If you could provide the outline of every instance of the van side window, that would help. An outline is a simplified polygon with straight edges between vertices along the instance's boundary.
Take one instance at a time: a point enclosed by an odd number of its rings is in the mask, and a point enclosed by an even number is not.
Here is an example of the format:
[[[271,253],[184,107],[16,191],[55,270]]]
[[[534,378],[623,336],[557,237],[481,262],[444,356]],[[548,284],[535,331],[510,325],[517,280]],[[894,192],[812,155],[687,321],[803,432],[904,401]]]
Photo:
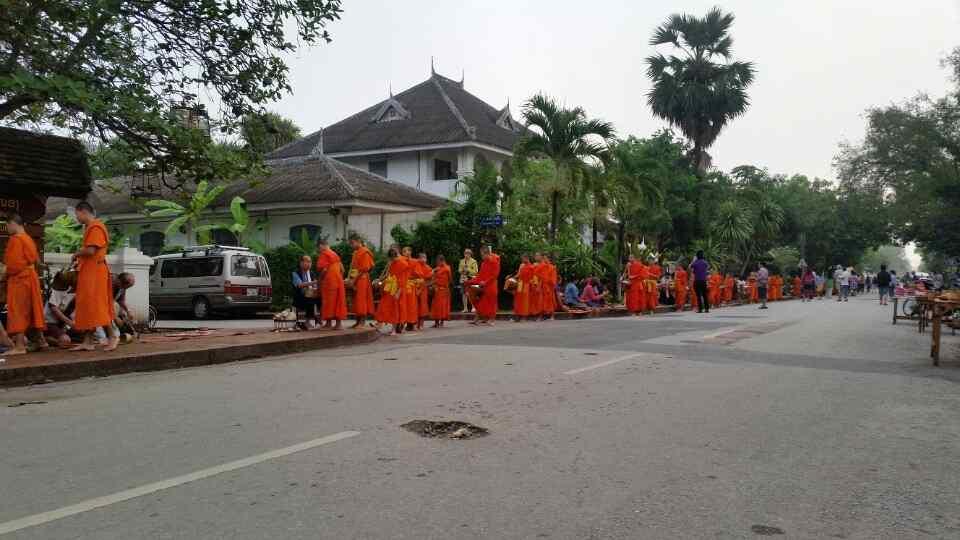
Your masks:
[[[233,255],[232,258],[231,275],[238,277],[261,277],[262,273],[258,263],[259,257],[255,256],[241,255]]]
[[[161,278],[174,278],[178,277],[179,263],[182,261],[172,260],[164,260],[161,265]]]
[[[195,263],[193,277],[212,277],[222,275],[223,263],[223,259],[219,257],[214,258],[205,258],[195,260]]]

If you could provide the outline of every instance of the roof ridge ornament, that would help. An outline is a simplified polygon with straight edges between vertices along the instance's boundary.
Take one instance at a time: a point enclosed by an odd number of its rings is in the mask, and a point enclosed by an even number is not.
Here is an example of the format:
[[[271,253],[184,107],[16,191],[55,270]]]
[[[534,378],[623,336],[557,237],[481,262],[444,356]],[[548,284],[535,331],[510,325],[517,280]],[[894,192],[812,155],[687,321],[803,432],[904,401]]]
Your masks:
[[[319,133],[318,142],[311,151],[310,154],[312,156],[324,156],[324,129],[325,128],[321,127],[318,133]]]
[[[434,56],[431,55],[430,59],[431,77],[431,78],[436,76],[437,74],[435,69],[434,60]]]
[[[475,140],[477,137],[477,132],[476,127],[468,124],[462,113],[443,88],[443,86],[437,79],[433,79],[433,83],[435,87],[439,92],[442,98],[450,111],[455,117],[470,139]]]

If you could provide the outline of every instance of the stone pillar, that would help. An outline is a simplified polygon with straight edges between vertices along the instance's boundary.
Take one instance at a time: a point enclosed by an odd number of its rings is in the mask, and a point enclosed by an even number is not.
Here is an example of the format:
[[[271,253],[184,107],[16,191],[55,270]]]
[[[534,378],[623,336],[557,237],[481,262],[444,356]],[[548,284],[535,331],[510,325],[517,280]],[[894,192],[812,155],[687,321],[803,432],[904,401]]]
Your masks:
[[[145,255],[135,248],[123,247],[108,255],[107,262],[112,274],[128,272],[134,275],[136,281],[135,285],[126,291],[126,302],[134,319],[144,321],[148,318],[149,296],[149,271],[153,263],[153,259]],[[46,262],[50,267],[52,273],[69,265],[73,254],[55,253],[46,253],[44,257]]]

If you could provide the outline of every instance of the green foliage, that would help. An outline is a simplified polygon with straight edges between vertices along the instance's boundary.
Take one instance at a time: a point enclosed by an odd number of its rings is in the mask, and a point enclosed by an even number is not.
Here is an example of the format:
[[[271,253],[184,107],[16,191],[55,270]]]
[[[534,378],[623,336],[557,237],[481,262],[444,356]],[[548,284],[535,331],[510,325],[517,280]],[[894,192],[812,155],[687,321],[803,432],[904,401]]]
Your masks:
[[[705,152],[715,141],[719,134],[730,121],[744,114],[750,104],[746,91],[754,77],[754,65],[749,62],[731,61],[733,40],[729,33],[735,17],[714,7],[703,17],[675,14],[670,16],[653,34],[650,45],[669,45],[683,54],[666,56],[657,54],[647,58],[647,73],[654,86],[647,94],[648,102],[654,114],[681,130],[693,145],[691,155],[696,170],[705,171],[709,164]]]
[[[44,227],[44,251],[54,253],[74,253],[80,249],[83,236],[83,226],[73,218],[65,214],[59,216],[51,223]],[[126,243],[126,236],[113,231],[110,235],[108,249],[110,253]],[[107,224],[107,219],[101,219],[102,223]]]
[[[771,249],[767,253],[767,264],[769,271],[773,274],[780,274],[786,276],[799,271],[798,267],[801,257],[798,249],[791,246],[782,246]]]
[[[245,199],[236,195],[232,200],[230,206],[230,212],[233,221],[228,223],[207,224],[196,227],[197,236],[206,235],[215,230],[226,230],[232,233],[237,239],[239,244],[261,254],[267,250],[265,244],[253,237],[254,233],[263,231],[267,224],[265,219],[252,220],[246,207]]]
[[[541,184],[541,189],[551,202],[550,239],[556,241],[560,220],[560,199],[576,191],[586,174],[586,160],[603,160],[606,152],[606,141],[614,136],[613,124],[597,119],[588,119],[583,108],[577,107],[570,109],[563,107],[554,99],[542,94],[532,96],[524,105],[522,114],[527,126],[533,128],[517,145],[516,152],[521,159],[532,157],[549,158],[552,162],[554,169],[549,181]]]
[[[203,215],[227,187],[223,185],[211,185],[206,181],[200,181],[185,205],[165,199],[150,200],[145,203],[146,209],[152,209],[147,213],[151,218],[171,219],[164,233],[169,237],[182,229],[187,230],[188,244],[190,241],[190,231],[196,231],[202,245],[209,243],[209,233],[211,228],[201,229],[200,224]]]
[[[885,245],[875,249],[870,249],[862,256],[856,266],[863,270],[874,272],[879,272],[881,264],[886,264],[889,269],[902,273],[912,269],[912,265],[907,258],[903,247],[891,245]]]
[[[293,296],[292,274],[298,269],[300,257],[305,254],[297,245],[292,244],[267,250],[264,255],[270,269],[273,294],[273,308],[278,309],[285,309],[291,305]]]
[[[921,95],[903,103],[873,108],[867,111],[867,130],[863,143],[856,146],[844,146],[836,160],[843,189],[873,203],[870,210],[888,218],[893,234],[902,242],[915,241],[920,247],[946,254],[960,255],[960,231],[956,216],[960,214],[960,94],[960,79],[955,79],[956,87],[953,92],[939,99]],[[960,74],[960,47],[944,60],[944,65]]]
[[[331,40],[325,26],[340,17],[341,0],[214,0],[199,2],[141,2],[130,0],[73,2],[3,1],[0,11],[0,121],[23,125],[46,124],[104,141],[121,138],[138,159],[153,164],[162,157],[172,178],[183,181],[224,178],[257,169],[257,156],[242,154],[243,162],[216,162],[217,155],[210,153],[211,139],[197,125],[179,120],[171,111],[171,103],[195,103],[198,94],[208,96],[221,107],[220,129],[230,133],[244,114],[256,111],[290,91],[286,58],[300,46]]]
[[[240,128],[241,137],[251,150],[258,155],[262,156],[301,137],[301,130],[293,121],[273,112],[265,112],[261,113],[249,113],[242,118]]]

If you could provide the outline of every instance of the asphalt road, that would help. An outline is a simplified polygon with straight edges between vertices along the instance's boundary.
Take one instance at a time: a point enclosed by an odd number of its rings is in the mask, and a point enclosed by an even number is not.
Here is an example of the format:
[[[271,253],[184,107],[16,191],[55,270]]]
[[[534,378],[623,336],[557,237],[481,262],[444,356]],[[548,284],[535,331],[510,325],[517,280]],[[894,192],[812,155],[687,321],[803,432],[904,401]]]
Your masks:
[[[928,338],[906,324],[890,325],[889,312],[864,297],[848,302],[781,303],[766,311],[747,307],[647,318],[513,324],[477,329],[454,322],[449,329],[376,342],[372,345],[213,367],[115,377],[0,392],[0,538],[35,539],[284,539],[513,539],[810,538],[893,539],[960,537],[960,338],[946,337],[943,368],[928,365]],[[426,439],[398,428],[412,419],[462,420],[490,429],[489,436],[470,440]]]

